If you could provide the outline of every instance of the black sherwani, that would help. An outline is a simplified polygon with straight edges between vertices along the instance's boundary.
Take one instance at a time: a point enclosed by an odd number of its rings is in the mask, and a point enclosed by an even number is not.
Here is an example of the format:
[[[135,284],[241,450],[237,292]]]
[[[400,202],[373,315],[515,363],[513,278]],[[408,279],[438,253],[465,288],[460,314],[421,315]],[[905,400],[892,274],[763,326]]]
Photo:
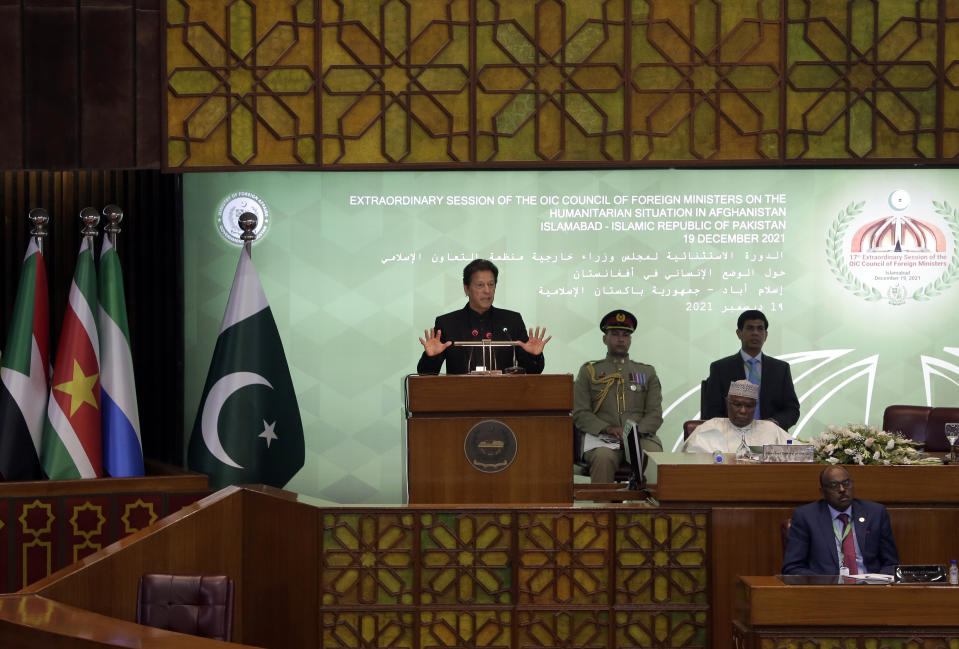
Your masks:
[[[468,304],[464,308],[436,317],[434,328],[441,331],[441,341],[479,341],[488,337],[493,341],[519,340],[526,342],[529,337],[521,315],[517,312],[491,306],[485,314],[479,314],[471,309]],[[452,345],[441,353],[432,357],[422,354],[417,366],[417,372],[421,374],[438,374],[445,360],[447,374],[464,374],[478,365],[482,365],[482,349]],[[532,355],[517,346],[515,350],[517,364],[525,369],[528,374],[541,374],[545,363],[544,355]],[[494,348],[496,363],[495,368],[501,370],[513,365],[513,349],[509,347]]]

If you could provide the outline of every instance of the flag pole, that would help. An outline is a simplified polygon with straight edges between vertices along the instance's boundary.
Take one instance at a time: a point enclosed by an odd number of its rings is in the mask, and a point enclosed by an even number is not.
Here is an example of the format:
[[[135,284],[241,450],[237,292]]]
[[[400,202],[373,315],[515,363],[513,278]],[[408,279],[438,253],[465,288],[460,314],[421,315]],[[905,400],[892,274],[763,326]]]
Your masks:
[[[240,237],[243,242],[244,249],[250,259],[252,259],[252,243],[256,238],[255,230],[258,223],[258,217],[253,212],[244,212],[238,218],[238,225],[243,232]]]
[[[119,225],[124,215],[122,209],[118,206],[114,204],[109,204],[103,208],[102,216],[108,222],[104,227],[104,231],[109,240],[112,247],[116,249],[116,236],[121,230]]]
[[[47,225],[49,221],[49,215],[47,210],[43,208],[34,208],[29,211],[28,219],[33,224],[30,233],[34,238],[40,254],[44,255],[44,239],[48,236]]]

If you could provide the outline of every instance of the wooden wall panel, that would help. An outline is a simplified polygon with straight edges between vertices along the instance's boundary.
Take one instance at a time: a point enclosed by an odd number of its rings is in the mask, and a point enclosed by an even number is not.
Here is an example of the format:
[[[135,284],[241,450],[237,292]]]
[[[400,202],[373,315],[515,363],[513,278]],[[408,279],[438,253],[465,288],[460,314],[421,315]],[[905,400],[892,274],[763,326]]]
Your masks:
[[[240,493],[221,491],[166,518],[156,526],[136,533],[108,547],[93,559],[76,564],[30,586],[27,590],[49,598],[94,612],[129,621],[135,621],[138,580],[142,574],[153,572],[180,574],[227,574],[235,580],[235,600],[243,602],[243,535],[239,533],[242,519],[242,499]],[[242,643],[243,609],[237,606],[234,613],[234,640]],[[192,515],[202,508],[202,516]]]
[[[162,0],[0,0],[0,88],[0,169],[36,169],[41,170],[157,168],[160,161],[161,86],[160,73],[162,54],[160,18]]]
[[[276,634],[276,619],[287,621],[285,632],[286,647],[318,647],[318,614],[320,603],[318,598],[320,518],[322,510],[297,502],[290,493],[266,487],[265,492],[244,491],[242,536],[244,540],[243,567],[245,597],[241,604],[244,609],[244,642],[255,645],[270,646]],[[277,538],[285,539],[278,547]]]
[[[24,111],[24,167],[30,169],[59,169],[76,167],[79,160],[78,83],[77,46],[77,15],[73,0],[27,0],[23,7]]]
[[[136,0],[135,43],[135,55],[136,59],[134,103],[131,107],[136,115],[135,132],[135,142],[136,168],[159,168],[164,143],[161,134],[161,127],[165,122],[165,112],[162,94],[163,83],[161,75],[163,56],[161,33],[161,11],[164,5],[163,0]]]
[[[23,151],[22,124],[23,118],[22,93],[15,90],[22,87],[22,44],[20,0],[0,0],[0,60],[4,63],[0,67],[0,86],[3,90],[0,95],[0,168],[21,168],[23,161]]]
[[[81,166],[88,168],[132,168],[136,166],[135,151],[135,112],[130,109],[134,105],[136,50],[134,39],[134,15],[130,0],[81,0],[79,18],[79,96],[80,152]]]

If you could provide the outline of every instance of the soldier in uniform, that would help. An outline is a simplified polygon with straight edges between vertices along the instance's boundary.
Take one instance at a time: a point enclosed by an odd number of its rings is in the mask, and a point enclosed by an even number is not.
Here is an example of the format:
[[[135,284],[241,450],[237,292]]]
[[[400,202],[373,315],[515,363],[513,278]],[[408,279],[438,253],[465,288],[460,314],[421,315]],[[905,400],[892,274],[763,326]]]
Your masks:
[[[662,422],[661,386],[654,367],[631,360],[628,353],[631,343],[631,336],[637,325],[636,316],[624,310],[614,310],[602,318],[600,325],[607,351],[605,359],[585,363],[580,369],[574,384],[574,424],[584,434],[583,457],[589,464],[591,481],[595,483],[613,482],[616,470],[624,460],[623,443],[623,426],[628,419],[636,422],[642,448],[647,451],[662,451],[662,444],[656,433]]]

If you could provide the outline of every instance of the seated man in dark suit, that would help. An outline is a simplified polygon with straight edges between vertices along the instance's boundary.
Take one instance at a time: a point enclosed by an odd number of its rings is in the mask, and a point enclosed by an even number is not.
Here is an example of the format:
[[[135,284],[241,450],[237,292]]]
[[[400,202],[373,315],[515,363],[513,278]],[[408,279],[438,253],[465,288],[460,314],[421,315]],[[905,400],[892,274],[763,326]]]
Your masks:
[[[782,429],[787,430],[797,423],[800,414],[798,398],[795,391],[788,363],[763,354],[761,350],[767,337],[768,321],[763,313],[757,310],[746,310],[739,316],[736,333],[741,342],[741,350],[730,356],[713,362],[710,366],[709,376],[706,382],[702,419],[706,420],[718,417],[728,417],[726,406],[726,397],[731,382],[744,379],[760,385],[760,395],[755,420],[771,420]]]
[[[820,489],[823,499],[797,508],[794,512],[788,534],[782,569],[782,574],[800,574],[823,575],[877,573],[893,574],[899,561],[888,514],[885,507],[877,503],[854,498],[854,486],[848,472],[840,466],[828,466],[820,475]]]
[[[498,276],[498,269],[491,261],[476,258],[463,271],[464,292],[469,302],[461,309],[437,317],[433,328],[424,332],[424,338],[418,339],[425,349],[416,367],[419,374],[438,374],[445,360],[447,374],[465,374],[484,364],[484,352],[480,347],[451,346],[454,341],[519,341],[518,349],[514,350],[508,347],[494,347],[492,363],[486,359],[487,369],[503,370],[513,365],[514,353],[517,365],[530,374],[542,374],[545,362],[542,350],[552,337],[545,338],[546,328],[527,331],[521,315],[516,312],[492,307]]]

